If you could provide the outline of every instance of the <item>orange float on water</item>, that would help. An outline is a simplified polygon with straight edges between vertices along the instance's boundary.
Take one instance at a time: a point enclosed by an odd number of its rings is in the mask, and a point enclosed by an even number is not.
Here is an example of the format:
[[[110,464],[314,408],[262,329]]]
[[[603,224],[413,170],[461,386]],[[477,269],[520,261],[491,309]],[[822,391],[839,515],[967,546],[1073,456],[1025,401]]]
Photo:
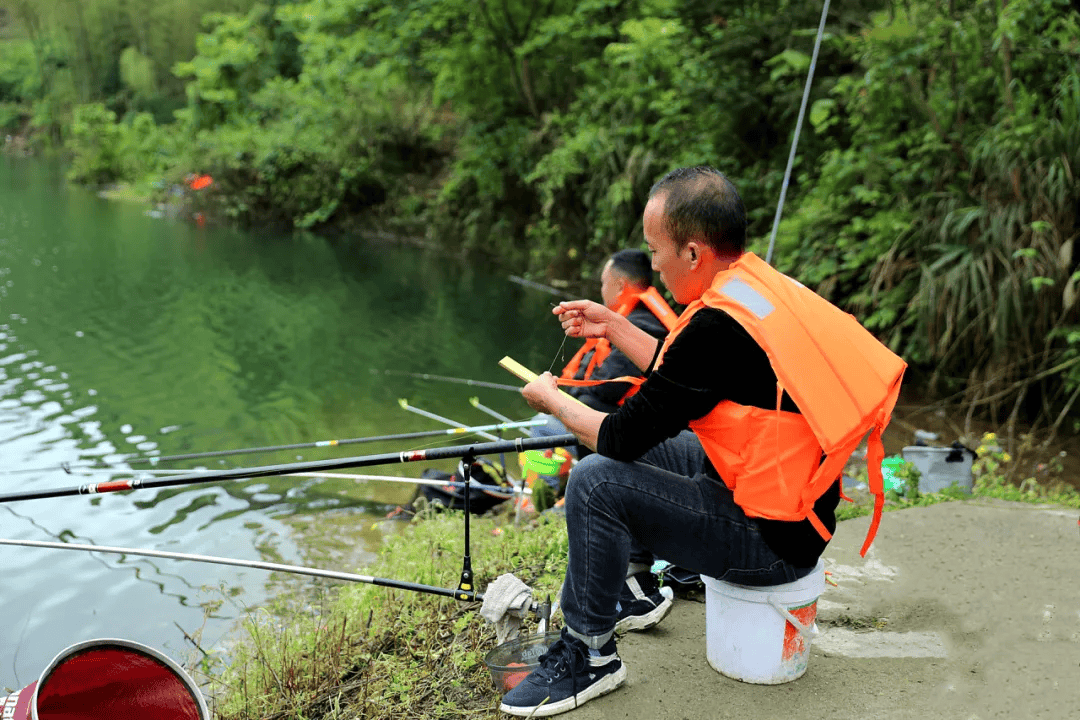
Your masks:
[[[194,176],[189,182],[189,187],[193,190],[201,190],[213,184],[213,180],[211,176],[204,174],[205,175]]]

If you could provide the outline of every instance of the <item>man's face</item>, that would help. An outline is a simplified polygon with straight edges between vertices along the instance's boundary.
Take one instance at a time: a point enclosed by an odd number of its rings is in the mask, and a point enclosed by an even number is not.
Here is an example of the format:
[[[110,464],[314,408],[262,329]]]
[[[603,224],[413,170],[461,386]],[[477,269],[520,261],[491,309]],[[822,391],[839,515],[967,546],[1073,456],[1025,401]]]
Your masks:
[[[612,265],[612,261],[608,260],[601,273],[601,295],[603,304],[610,309],[615,309],[615,304],[624,287],[624,280],[620,274],[613,269]]]
[[[686,247],[681,251],[677,250],[674,242],[664,230],[663,223],[664,196],[655,196],[648,202],[643,215],[643,227],[645,239],[652,256],[652,269],[656,272],[677,303],[686,304],[697,298],[692,295],[691,263],[687,259]]]

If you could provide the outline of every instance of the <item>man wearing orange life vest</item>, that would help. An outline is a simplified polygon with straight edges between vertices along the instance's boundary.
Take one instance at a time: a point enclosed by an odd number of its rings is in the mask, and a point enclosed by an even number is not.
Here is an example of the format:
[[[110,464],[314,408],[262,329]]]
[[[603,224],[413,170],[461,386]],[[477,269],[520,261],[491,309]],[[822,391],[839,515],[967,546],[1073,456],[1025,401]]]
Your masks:
[[[517,716],[545,716],[564,712],[622,685],[627,671],[615,649],[616,628],[644,629],[663,619],[671,603],[657,593],[647,565],[635,565],[634,558],[656,556],[694,572],[745,585],[765,586],[794,581],[811,573],[834,530],[842,465],[869,431],[870,489],[880,494],[881,435],[895,402],[905,364],[847,315],[745,250],[745,210],[735,186],[717,170],[704,166],[671,171],[653,186],[643,217],[645,239],[652,254],[652,265],[677,302],[688,307],[663,343],[639,331],[614,312],[589,301],[562,302],[555,310],[568,337],[605,337],[647,374],[638,392],[610,415],[582,406],[558,394],[556,379],[546,372],[522,390],[531,407],[553,415],[596,453],[578,463],[565,492],[569,555],[562,597],[564,632],[535,671],[503,697],[501,710]]]
[[[649,256],[641,250],[625,249],[612,254],[601,272],[601,296],[604,306],[625,317],[632,324],[653,337],[663,339],[679,318],[653,285],[653,272]],[[567,387],[567,392],[591,408],[607,413],[614,411],[630,393],[636,392],[637,386],[627,382],[611,382],[617,378],[627,376],[638,377],[642,374],[627,356],[603,338],[590,338],[582,345],[562,371],[559,379],[598,383]],[[557,419],[549,415],[547,424],[533,429],[532,436],[550,436],[567,434],[567,428]],[[542,476],[554,489],[558,490],[559,477]],[[582,458],[592,450],[579,445],[574,454]]]
[[[601,274],[601,298],[606,307],[625,317],[634,325],[655,338],[664,338],[677,321],[678,316],[653,286],[653,275],[648,254],[636,249],[626,249],[614,253],[605,265]],[[640,371],[621,351],[602,338],[592,338],[587,340],[563,370],[560,378],[603,382],[597,385],[570,387],[566,391],[590,407],[606,413],[613,412],[628,394],[636,391],[636,386],[622,382],[605,382],[622,376],[640,376]]]

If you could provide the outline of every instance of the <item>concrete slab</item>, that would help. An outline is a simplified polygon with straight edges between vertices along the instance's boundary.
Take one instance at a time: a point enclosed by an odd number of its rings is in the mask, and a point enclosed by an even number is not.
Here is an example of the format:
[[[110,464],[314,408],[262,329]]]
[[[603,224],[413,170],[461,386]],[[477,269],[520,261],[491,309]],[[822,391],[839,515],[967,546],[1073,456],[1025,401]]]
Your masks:
[[[705,603],[680,598],[670,616],[654,630],[622,637],[617,645],[630,673],[627,685],[572,712],[574,720],[736,718],[743,720],[782,718],[879,719],[937,718],[962,720],[1080,718],[1080,511],[1032,504],[972,500],[886,513],[873,548],[865,559],[857,555],[870,520],[866,517],[842,522],[824,557],[833,581],[820,600],[818,622],[822,634],[813,645],[806,675],[791,683],[772,686],[746,684],[722,676],[706,662]]]

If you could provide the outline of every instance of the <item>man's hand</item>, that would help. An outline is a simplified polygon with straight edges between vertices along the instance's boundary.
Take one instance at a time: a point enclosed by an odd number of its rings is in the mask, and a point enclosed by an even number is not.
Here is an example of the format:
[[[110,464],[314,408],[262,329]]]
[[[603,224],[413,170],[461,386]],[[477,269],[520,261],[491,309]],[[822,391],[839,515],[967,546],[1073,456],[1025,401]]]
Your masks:
[[[522,390],[522,395],[532,409],[542,413],[553,414],[552,409],[559,400],[558,388],[555,377],[549,372],[545,372],[526,385]]]
[[[608,337],[608,330],[612,323],[620,321],[623,317],[601,304],[587,300],[563,301],[553,308],[552,313],[558,316],[565,333],[570,338],[603,338]]]

